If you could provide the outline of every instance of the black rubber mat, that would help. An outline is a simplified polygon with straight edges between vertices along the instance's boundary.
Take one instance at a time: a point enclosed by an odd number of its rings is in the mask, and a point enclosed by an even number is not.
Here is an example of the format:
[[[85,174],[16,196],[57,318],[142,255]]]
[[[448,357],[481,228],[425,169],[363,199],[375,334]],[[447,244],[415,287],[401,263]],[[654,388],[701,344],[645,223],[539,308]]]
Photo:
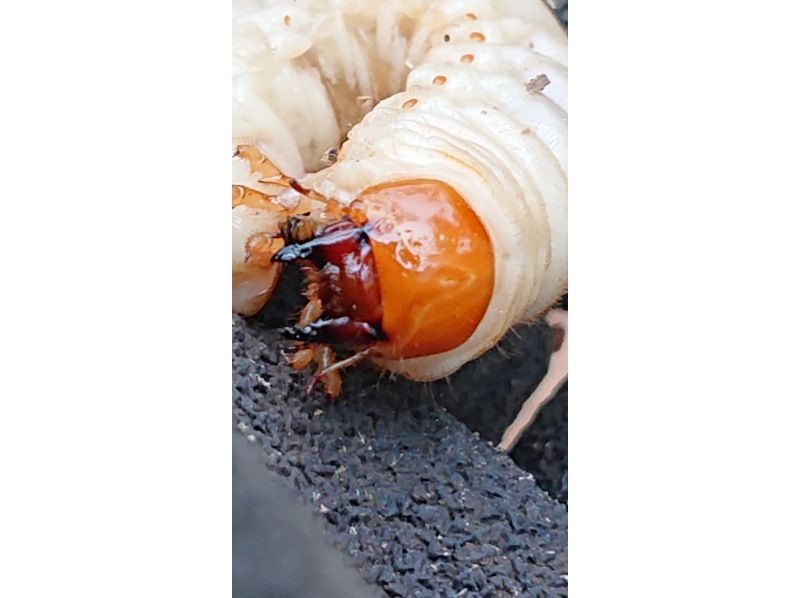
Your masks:
[[[409,393],[410,382],[378,384],[377,374],[365,367],[347,378],[344,399],[333,405],[317,393],[304,394],[306,377],[285,365],[278,336],[259,322],[233,318],[234,420],[241,433],[262,450],[267,467],[281,476],[298,492],[299,499],[322,519],[334,543],[349,556],[365,578],[391,596],[425,595],[562,596],[567,593],[567,510],[538,486],[532,476],[473,432],[418,385]],[[497,380],[485,378],[485,385],[491,387]]]

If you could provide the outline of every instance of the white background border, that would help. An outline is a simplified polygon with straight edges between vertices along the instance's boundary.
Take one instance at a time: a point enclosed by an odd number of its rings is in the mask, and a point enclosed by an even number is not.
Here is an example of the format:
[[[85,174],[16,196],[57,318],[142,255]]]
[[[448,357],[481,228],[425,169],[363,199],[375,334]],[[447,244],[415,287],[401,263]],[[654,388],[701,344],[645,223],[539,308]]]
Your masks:
[[[1,446],[3,465],[2,552],[4,596],[222,596],[230,594],[230,321],[228,192],[230,121],[230,7],[224,2],[46,2],[9,4],[0,20],[0,44],[5,80],[2,115],[3,160],[0,253],[3,265]],[[797,11],[791,4],[639,2],[572,2],[570,14],[571,157],[570,292],[570,589],[572,596],[796,596],[798,408],[798,172]]]

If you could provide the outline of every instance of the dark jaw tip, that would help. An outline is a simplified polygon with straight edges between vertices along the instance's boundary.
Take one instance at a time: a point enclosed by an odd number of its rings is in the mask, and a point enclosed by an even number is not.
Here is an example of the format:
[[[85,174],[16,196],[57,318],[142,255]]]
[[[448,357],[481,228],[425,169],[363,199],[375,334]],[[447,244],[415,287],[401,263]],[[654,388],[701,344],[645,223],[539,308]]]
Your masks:
[[[310,342],[316,340],[317,330],[309,326],[303,327],[290,326],[279,328],[278,331],[284,339],[290,340]]]
[[[313,246],[305,244],[292,244],[284,247],[274,254],[271,259],[272,262],[285,263],[290,263],[297,260],[309,258],[313,250]]]
[[[381,330],[365,322],[355,321],[347,317],[341,317],[332,319],[321,319],[303,327],[295,326],[284,327],[279,329],[279,333],[286,339],[295,341],[333,343],[343,342],[353,344],[361,344],[384,340],[384,335]]]
[[[272,256],[271,260],[275,262],[286,263],[310,258],[316,251],[321,252],[321,257],[327,261],[331,259],[325,256],[329,252],[345,252],[354,248],[349,245],[365,242],[368,226],[358,226],[348,219],[344,219],[328,226],[320,233],[307,240],[296,240],[297,233],[290,222],[283,232],[283,238],[288,244]]]

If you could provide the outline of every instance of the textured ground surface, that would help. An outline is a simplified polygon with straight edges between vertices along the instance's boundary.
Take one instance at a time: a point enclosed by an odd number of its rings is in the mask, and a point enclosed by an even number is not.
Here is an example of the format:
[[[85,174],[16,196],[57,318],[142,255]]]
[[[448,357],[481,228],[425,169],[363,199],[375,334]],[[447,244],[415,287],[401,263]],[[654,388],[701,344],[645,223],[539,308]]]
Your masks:
[[[259,451],[240,434],[233,433],[233,535],[236,539],[233,549],[233,595],[240,598],[327,596],[333,598],[367,598],[374,594],[343,555],[321,539],[323,535],[320,523],[314,520],[311,512],[302,504],[280,476],[264,467]]]
[[[494,352],[450,383],[427,385],[382,379],[366,366],[348,375],[344,400],[333,406],[317,394],[304,396],[305,377],[284,366],[276,333],[258,321],[247,322],[234,318],[234,421],[245,437],[260,450],[268,468],[281,476],[298,493],[298,500],[317,513],[332,540],[360,570],[364,578],[389,595],[563,596],[567,586],[567,509],[537,486],[534,476],[520,468],[444,408],[438,397],[452,392],[452,403],[462,387],[471,391],[463,396],[465,417],[480,420],[489,434],[502,427],[491,419],[510,409],[514,378],[508,379],[508,370],[521,356],[517,353],[506,359]],[[491,370],[492,359],[506,365],[505,373]]]

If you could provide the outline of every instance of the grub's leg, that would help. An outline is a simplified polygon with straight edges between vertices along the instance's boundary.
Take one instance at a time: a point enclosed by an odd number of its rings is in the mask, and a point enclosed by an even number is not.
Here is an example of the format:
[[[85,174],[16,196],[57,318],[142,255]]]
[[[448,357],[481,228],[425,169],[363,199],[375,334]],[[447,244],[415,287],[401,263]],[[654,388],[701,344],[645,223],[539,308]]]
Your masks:
[[[259,150],[252,146],[246,145],[238,145],[234,151],[234,157],[238,157],[244,159],[248,164],[251,170],[256,173],[263,179],[275,179],[286,178],[278,167],[262,154]]]
[[[304,346],[301,344],[296,344],[291,353],[287,354],[287,361],[292,368],[297,371],[303,370],[311,365],[315,356],[314,348]]]
[[[553,328],[556,335],[563,334],[560,345],[555,347],[550,359],[547,373],[538,386],[522,406],[514,421],[506,429],[499,445],[500,449],[508,452],[512,450],[522,435],[534,421],[539,411],[549,400],[553,398],[567,379],[567,311],[559,309],[553,309],[545,317],[545,321]]]
[[[341,392],[342,380],[338,370],[347,365],[340,365],[335,362],[335,354],[330,346],[317,343],[310,345],[300,342],[295,344],[294,351],[287,359],[294,370],[302,370],[316,362],[318,370],[312,375],[306,388],[309,394],[318,382],[322,382],[324,393],[330,399],[337,399]],[[298,322],[298,329],[301,330],[310,326],[317,322],[322,313],[322,304],[319,298],[316,284],[311,282],[306,293],[309,300],[299,315]],[[286,335],[299,340],[301,335]],[[309,268],[309,274],[313,279],[313,268]],[[355,362],[351,357],[343,362]]]
[[[300,342],[294,344],[292,353],[287,356],[287,360],[294,370],[300,371],[310,366],[318,356],[318,352],[313,347]],[[310,324],[319,318],[322,312],[322,303],[316,295],[316,287],[311,284],[307,294],[309,300],[300,313],[298,319],[298,326],[304,327]]]
[[[335,364],[335,355],[331,347],[327,345],[315,345],[315,360],[318,364],[318,369],[310,379],[306,388],[306,393],[310,394],[317,382],[321,381],[323,384],[323,390],[326,397],[331,400],[335,400],[340,396],[342,387],[342,381],[340,373],[334,370],[327,374],[323,374],[329,367]]]
[[[319,371],[319,373],[315,376],[323,377],[358,363],[368,356],[372,351],[372,347],[368,347],[368,348],[354,354],[346,358],[332,364]]]
[[[307,387],[307,393],[311,391],[318,381],[322,381],[325,394],[329,399],[333,400],[337,398],[341,392],[342,380],[340,371],[347,367],[357,364],[371,353],[371,348],[367,348],[344,359],[337,361],[332,361],[334,358],[333,352],[328,346],[322,346],[330,352],[328,353],[323,353],[323,357],[318,360],[319,368],[311,378]]]

